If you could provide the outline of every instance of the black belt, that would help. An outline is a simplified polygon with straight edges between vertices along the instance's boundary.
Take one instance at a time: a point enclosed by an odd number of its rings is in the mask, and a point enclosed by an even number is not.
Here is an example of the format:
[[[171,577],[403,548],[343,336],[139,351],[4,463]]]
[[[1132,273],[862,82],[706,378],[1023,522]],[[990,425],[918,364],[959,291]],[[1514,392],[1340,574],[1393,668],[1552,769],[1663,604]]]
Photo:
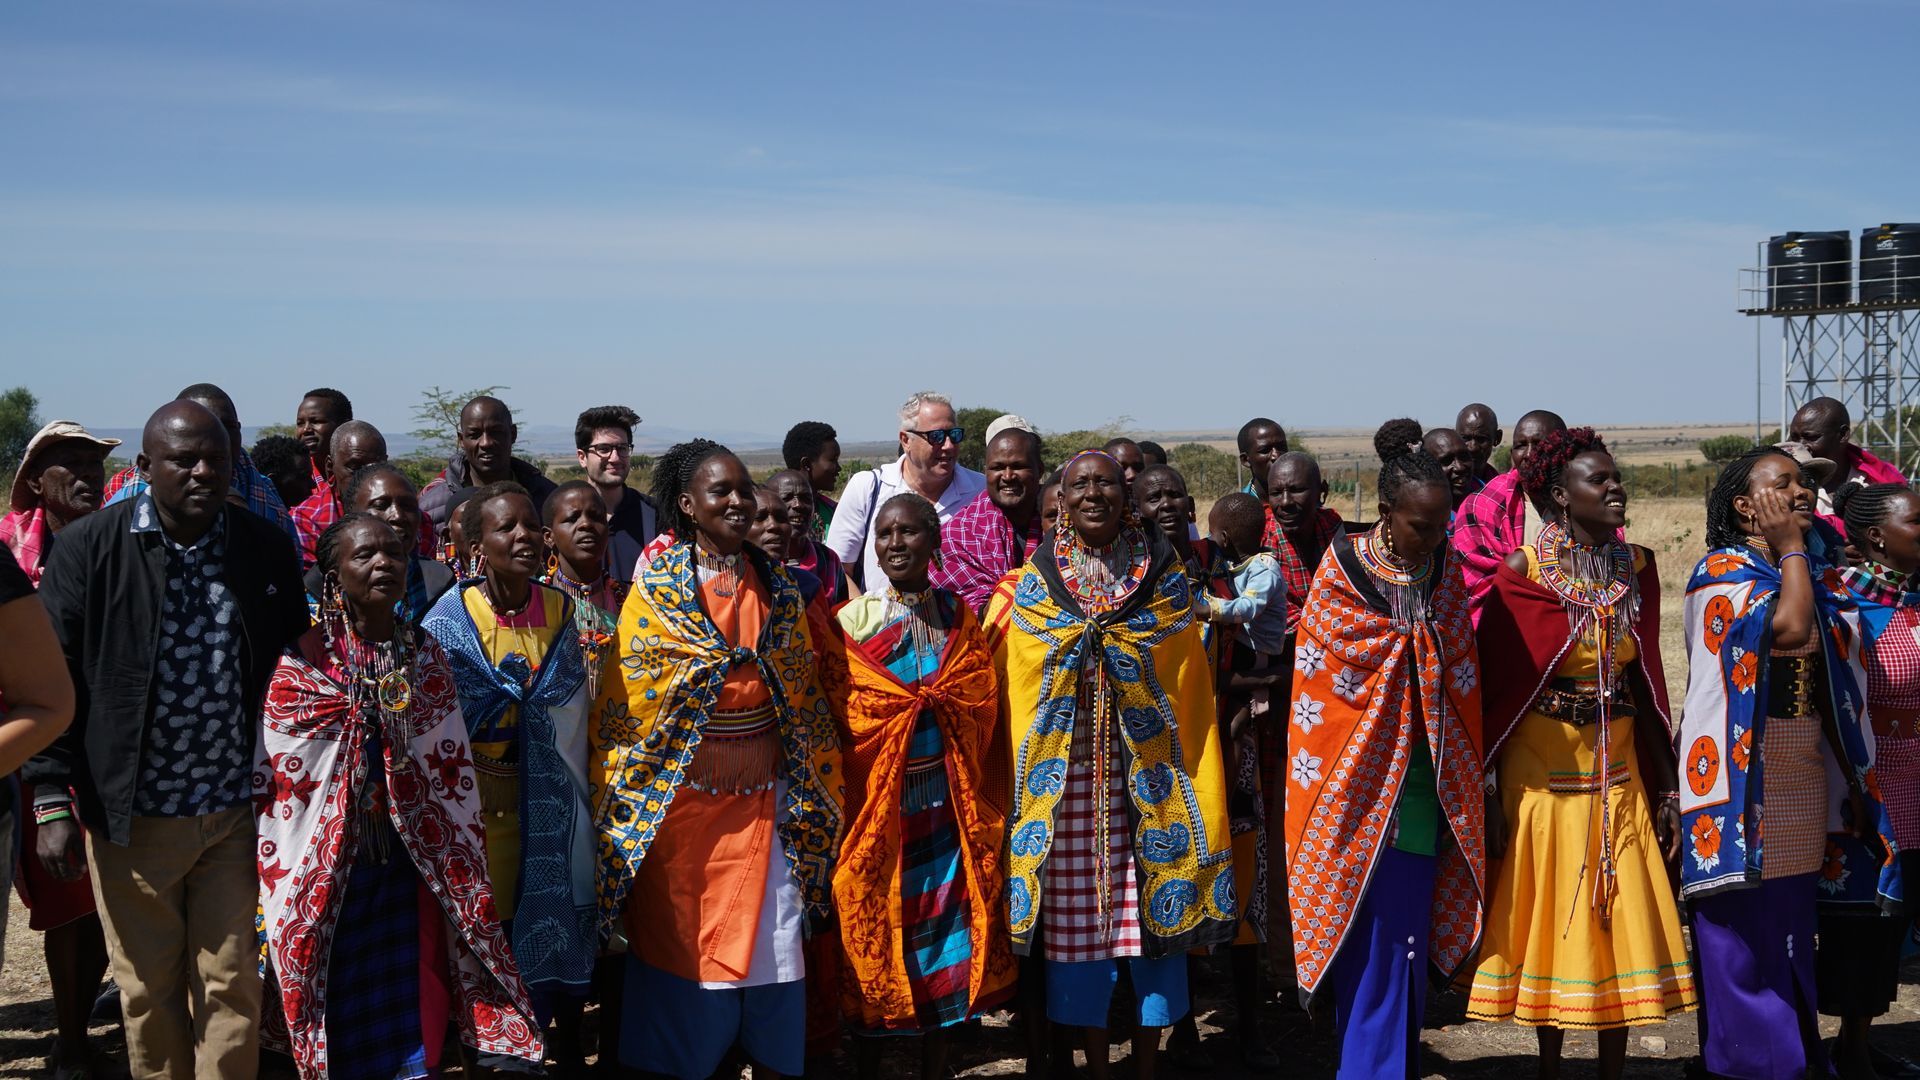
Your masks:
[[[1598,721],[1601,698],[1597,684],[1591,681],[1571,678],[1552,679],[1535,704],[1534,711],[1577,727],[1590,725]],[[1615,685],[1607,698],[1612,719],[1633,719],[1637,714],[1637,708],[1625,686]]]
[[[1819,655],[1803,656],[1773,656],[1768,661],[1768,688],[1767,717],[1772,718],[1795,718],[1814,714],[1816,695],[1820,690],[1823,672]]]

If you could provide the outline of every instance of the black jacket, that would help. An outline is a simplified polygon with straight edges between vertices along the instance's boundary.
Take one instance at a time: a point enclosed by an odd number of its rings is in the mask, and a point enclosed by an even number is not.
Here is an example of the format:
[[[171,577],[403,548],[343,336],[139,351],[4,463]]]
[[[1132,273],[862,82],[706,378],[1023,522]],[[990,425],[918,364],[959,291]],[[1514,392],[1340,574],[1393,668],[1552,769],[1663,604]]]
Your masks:
[[[47,749],[24,766],[23,775],[39,795],[75,791],[81,820],[120,845],[128,844],[133,799],[152,702],[168,559],[162,532],[130,530],[136,500],[127,500],[82,518],[63,530],[46,563],[40,594],[67,657],[76,691],[75,722]],[[242,684],[249,717],[256,723],[267,685],[282,652],[308,629],[309,620],[297,554],[283,528],[231,504],[225,508],[224,578],[238,606]]]

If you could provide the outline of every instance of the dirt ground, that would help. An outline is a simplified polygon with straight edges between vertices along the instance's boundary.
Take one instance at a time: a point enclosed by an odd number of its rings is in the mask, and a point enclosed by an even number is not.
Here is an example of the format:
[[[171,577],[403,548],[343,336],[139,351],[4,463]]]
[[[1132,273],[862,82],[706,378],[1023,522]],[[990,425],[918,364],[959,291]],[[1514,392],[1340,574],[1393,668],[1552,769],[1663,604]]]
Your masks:
[[[53,1030],[52,1009],[37,935],[26,929],[26,912],[11,895],[12,908],[0,986],[0,1080],[42,1076]],[[1431,996],[1424,1035],[1423,1077],[1515,1079],[1533,1073],[1533,1033],[1517,1026],[1462,1022],[1463,996],[1450,993]],[[1284,1064],[1274,1075],[1303,1078],[1333,1076],[1330,1016],[1310,1017],[1292,1004],[1270,999],[1261,1009],[1264,1034]],[[1231,1054],[1231,1044],[1217,1026],[1233,1013],[1225,998],[1228,980],[1225,962],[1208,959],[1197,996],[1203,1048],[1218,1059],[1210,1071],[1196,1069],[1191,1054],[1163,1054],[1161,1075],[1170,1078],[1203,1076],[1220,1080],[1237,1080],[1262,1075],[1241,1067]],[[1008,1076],[1024,1071],[1022,1032],[1001,1013],[956,1033],[953,1065],[960,1076]],[[1684,1014],[1667,1023],[1634,1030],[1629,1041],[1628,1078],[1681,1078],[1686,1063],[1698,1050],[1694,1016]],[[1876,1023],[1877,1045],[1900,1056],[1920,1059],[1920,961],[1908,963],[1899,1000],[1891,1014]],[[1593,1076],[1594,1036],[1575,1032],[1567,1039],[1570,1077]],[[124,1071],[123,1043],[118,1025],[101,1025],[92,1030],[95,1049]],[[916,1076],[917,1060],[904,1041],[889,1050],[884,1076]],[[851,1059],[844,1055],[809,1076],[852,1077]],[[1113,1047],[1113,1061],[1124,1061],[1130,1048],[1124,1042]],[[1822,1026],[1831,1035],[1831,1021]]]

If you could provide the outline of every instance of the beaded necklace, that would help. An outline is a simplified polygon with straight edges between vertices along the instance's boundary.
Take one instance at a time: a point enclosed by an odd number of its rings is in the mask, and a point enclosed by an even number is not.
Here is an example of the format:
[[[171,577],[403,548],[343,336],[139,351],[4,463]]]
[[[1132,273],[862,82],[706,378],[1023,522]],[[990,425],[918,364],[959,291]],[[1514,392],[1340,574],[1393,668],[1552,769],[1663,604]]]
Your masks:
[[[1432,554],[1418,566],[1410,567],[1404,564],[1393,550],[1386,523],[1382,522],[1366,535],[1355,539],[1353,548],[1363,567],[1374,580],[1387,603],[1391,617],[1397,628],[1404,631],[1430,619],[1427,603],[1428,584],[1432,576],[1435,558]]]
[[[1085,543],[1075,529],[1064,530],[1054,548],[1055,562],[1063,583],[1087,615],[1096,617],[1116,610],[1144,580],[1147,569],[1147,544],[1144,533],[1135,525],[1123,527],[1111,544],[1097,548]]]
[[[907,592],[890,585],[885,595],[885,619],[888,623],[904,621],[909,646],[912,651],[915,675],[920,675],[928,658],[938,659],[945,647],[946,629],[934,625],[934,594],[931,589]]]
[[[1597,654],[1596,681],[1595,768],[1599,779],[1594,787],[1601,833],[1598,872],[1594,875],[1592,905],[1603,927],[1610,927],[1610,905],[1618,889],[1610,793],[1611,757],[1611,716],[1619,645],[1631,632],[1631,623],[1638,615],[1639,597],[1633,567],[1633,551],[1629,545],[1611,539],[1599,545],[1582,545],[1573,540],[1563,522],[1556,520],[1543,524],[1535,551],[1540,582],[1557,596],[1568,615],[1570,638],[1593,645]]]
[[[617,610],[630,586],[627,582],[608,581],[609,573],[603,562],[600,575],[589,582],[580,581],[567,574],[564,566],[556,563],[546,578],[546,582],[574,599],[577,636],[585,661],[589,701],[597,701],[602,661],[614,644],[617,625]],[[604,590],[610,593],[616,608],[615,612],[604,611],[595,601],[595,595]]]
[[[739,552],[729,555],[711,553],[699,547],[697,543],[693,547],[698,571],[703,581],[710,581],[717,596],[729,598],[736,594],[740,584],[742,556]]]
[[[355,633],[343,606],[320,620],[329,653],[337,660],[344,679],[349,715],[365,724],[383,739],[398,767],[404,768],[407,759],[402,749],[403,735],[397,725],[411,707],[413,689],[411,675],[416,653],[414,630],[409,623],[397,623],[392,638],[386,642],[368,642]],[[366,784],[355,796],[354,807],[359,819],[359,836],[371,843],[373,856],[384,865],[392,855],[385,815],[383,792],[378,785]]]

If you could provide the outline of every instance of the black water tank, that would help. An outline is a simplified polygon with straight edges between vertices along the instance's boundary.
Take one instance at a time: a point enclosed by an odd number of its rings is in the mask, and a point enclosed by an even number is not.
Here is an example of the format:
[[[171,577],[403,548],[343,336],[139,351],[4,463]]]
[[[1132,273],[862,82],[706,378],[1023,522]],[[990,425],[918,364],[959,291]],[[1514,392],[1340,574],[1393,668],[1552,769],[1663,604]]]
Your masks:
[[[1860,303],[1920,301],[1920,223],[1890,223],[1861,230],[1859,241]]]
[[[1846,231],[1813,231],[1809,232],[1790,232],[1770,238],[1767,247],[1770,309],[1844,306],[1849,302],[1851,290],[1851,237]]]

